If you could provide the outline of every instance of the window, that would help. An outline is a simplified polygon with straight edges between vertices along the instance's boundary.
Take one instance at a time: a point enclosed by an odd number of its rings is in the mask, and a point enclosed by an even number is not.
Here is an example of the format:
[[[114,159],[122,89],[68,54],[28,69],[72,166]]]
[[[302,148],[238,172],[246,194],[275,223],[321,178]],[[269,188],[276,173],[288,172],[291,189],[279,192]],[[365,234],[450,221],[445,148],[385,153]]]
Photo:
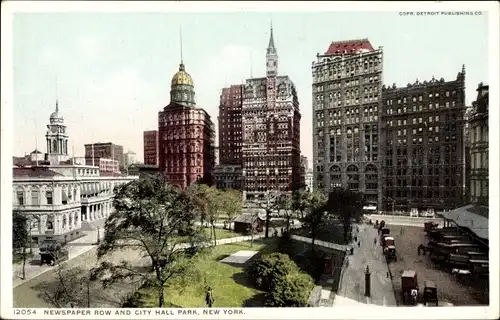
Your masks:
[[[422,101],[422,96],[419,96],[419,101]]]
[[[422,118],[420,116],[418,120],[419,120],[419,123],[422,123]]]
[[[417,122],[417,118],[413,118],[413,124],[416,124]]]
[[[24,192],[22,191],[17,191],[16,194],[18,205],[24,205]]]
[[[416,132],[416,129],[413,129],[413,133],[415,136]]]
[[[46,194],[47,203],[48,205],[52,205],[53,203],[53,198],[52,191],[47,191]]]
[[[32,201],[31,205],[39,205],[39,191],[37,190],[32,190],[31,193],[31,203]]]
[[[450,92],[448,90],[446,93],[446,97],[449,97],[450,96]]]
[[[435,116],[435,121],[438,122],[439,120],[439,115]]]

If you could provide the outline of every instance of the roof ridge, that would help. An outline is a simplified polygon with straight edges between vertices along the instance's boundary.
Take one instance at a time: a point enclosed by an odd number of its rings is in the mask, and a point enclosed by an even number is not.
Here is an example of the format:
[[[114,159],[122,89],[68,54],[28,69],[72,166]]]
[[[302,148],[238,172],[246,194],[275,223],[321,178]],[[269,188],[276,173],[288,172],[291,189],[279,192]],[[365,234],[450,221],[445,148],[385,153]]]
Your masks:
[[[355,39],[339,41],[333,41],[332,40],[331,45],[338,44],[350,44],[352,43],[365,42],[370,40],[367,38],[361,38],[359,39]]]

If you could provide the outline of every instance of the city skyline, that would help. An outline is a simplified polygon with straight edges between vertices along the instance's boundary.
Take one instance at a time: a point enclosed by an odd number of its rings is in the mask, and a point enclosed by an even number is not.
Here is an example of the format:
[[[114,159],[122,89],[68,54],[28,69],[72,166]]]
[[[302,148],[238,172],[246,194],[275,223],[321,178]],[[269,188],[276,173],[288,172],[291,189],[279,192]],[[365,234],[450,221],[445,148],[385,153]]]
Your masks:
[[[332,12],[318,13],[235,13],[227,14],[205,13],[178,14],[152,13],[83,13],[23,13],[14,15],[14,155],[19,156],[34,150],[36,138],[39,149],[43,149],[45,129],[49,115],[54,109],[57,95],[60,110],[68,127],[71,150],[75,150],[75,156],[82,155],[86,143],[111,141],[137,153],[138,159],[143,159],[142,132],[157,128],[157,113],[169,103],[170,79],[181,61],[179,31],[182,26],[184,62],[194,81],[197,106],[205,109],[216,124],[220,94],[223,87],[242,83],[246,78],[265,76],[265,52],[269,36],[269,24],[272,19],[277,50],[280,57],[280,75],[289,75],[297,87],[301,115],[301,152],[312,160],[312,83],[311,64],[317,53],[324,53],[331,42],[367,37],[375,48],[382,46],[384,53],[384,84],[403,86],[418,79],[422,81],[437,78],[452,79],[464,63],[467,70],[466,85],[466,105],[470,106],[475,97],[477,83],[488,80],[488,61],[482,57],[488,49],[488,14],[467,18],[467,28],[461,28],[464,16],[440,16],[439,21],[431,16],[409,17],[393,12],[361,13]],[[336,28],[326,32],[332,23],[339,26],[350,24],[348,28]]]

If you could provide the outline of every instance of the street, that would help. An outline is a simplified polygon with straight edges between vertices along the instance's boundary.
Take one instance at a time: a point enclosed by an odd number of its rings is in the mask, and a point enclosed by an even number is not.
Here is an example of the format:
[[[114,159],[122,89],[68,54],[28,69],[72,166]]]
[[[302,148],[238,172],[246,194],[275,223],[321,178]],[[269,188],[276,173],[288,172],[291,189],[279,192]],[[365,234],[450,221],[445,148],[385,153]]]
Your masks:
[[[384,306],[396,306],[396,301],[393,290],[391,279],[387,276],[388,272],[388,268],[379,243],[374,244],[374,240],[377,236],[377,230],[371,225],[364,224],[360,225],[354,225],[354,229],[358,226],[359,232],[356,239],[361,242],[359,247],[353,242],[354,254],[348,256],[348,263],[343,273],[338,292],[334,302],[334,306],[346,305],[350,305],[354,302]],[[365,273],[367,265],[371,273],[371,295],[365,298]],[[338,299],[339,295],[342,298]]]
[[[93,222],[91,226],[83,226],[82,229],[87,235],[70,242],[66,246],[69,256],[68,260],[71,260],[96,247],[97,237],[98,233],[97,229],[91,229],[98,227],[100,228],[99,237],[100,235],[101,240],[104,236],[103,228],[105,219],[100,219],[100,220]],[[13,276],[12,283],[13,288],[15,288],[23,283],[40,275],[54,268],[55,267],[45,264],[40,266],[40,257],[38,253],[38,248],[33,248],[33,257],[26,261],[25,270],[26,278],[21,280],[22,274],[22,263],[17,263],[12,265]]]

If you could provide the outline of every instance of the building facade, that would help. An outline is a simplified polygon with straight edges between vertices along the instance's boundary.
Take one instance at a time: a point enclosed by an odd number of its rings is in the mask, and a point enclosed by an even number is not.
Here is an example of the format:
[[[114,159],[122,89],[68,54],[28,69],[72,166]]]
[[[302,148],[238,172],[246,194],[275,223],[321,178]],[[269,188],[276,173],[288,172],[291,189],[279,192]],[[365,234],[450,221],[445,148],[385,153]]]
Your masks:
[[[47,239],[56,240],[60,242],[66,242],[83,235],[82,224],[91,222],[107,217],[112,211],[113,191],[115,186],[124,184],[138,178],[136,177],[124,176],[102,173],[97,166],[75,165],[76,159],[67,157],[67,146],[68,136],[56,102],[56,112],[51,114],[47,135],[47,158],[51,161],[37,164],[33,160],[29,165],[13,166],[13,210],[21,212],[28,217],[30,236],[35,244]]]
[[[97,166],[102,174],[104,172],[115,173],[119,173],[120,171],[119,162],[116,160],[103,158],[95,157],[94,158],[90,157],[91,158],[85,158],[84,164],[88,166]]]
[[[138,178],[134,177],[113,176],[109,177],[101,176],[99,168],[90,166],[64,165],[32,167],[13,168],[13,210],[21,212],[28,217],[30,234],[34,243],[37,244],[46,239],[50,239],[65,243],[83,235],[82,223],[87,223],[106,218],[112,211],[113,191],[115,186],[124,184]]]
[[[103,143],[85,144],[85,158],[102,158],[114,160],[118,161],[120,168],[125,167],[125,161],[123,149],[123,146],[117,145],[110,142],[106,142],[108,143]]]
[[[217,146],[215,147],[214,148],[214,166],[216,166],[220,164],[220,153],[219,153],[220,151],[218,146]]]
[[[214,170],[214,183],[217,188],[222,189],[230,189],[241,190],[242,186],[242,167],[239,165],[217,165]]]
[[[272,27],[266,57],[266,77],[247,79],[245,85],[243,95],[242,118],[242,138],[243,192],[245,200],[252,201],[264,198],[267,191],[274,190],[285,192],[290,192],[300,186],[300,120],[299,103],[295,86],[288,76],[278,76],[278,55],[275,47]]]
[[[470,150],[470,172],[469,176],[470,182],[470,199],[473,204],[480,205],[488,205],[489,191],[489,167],[488,163],[489,157],[488,121],[489,109],[489,85],[480,82],[477,89],[477,99],[473,104],[471,113],[468,122],[469,126]]]
[[[382,195],[380,191],[381,167],[379,146],[380,134],[379,122],[382,100],[382,86],[383,52],[382,47],[374,49],[368,39],[332,42],[325,53],[317,56],[317,60],[312,63],[313,89],[313,158],[314,190],[327,194],[331,189],[340,187],[363,192],[368,203],[377,206],[382,202]]]
[[[220,100],[218,122],[219,136],[218,134],[220,155],[219,159],[219,163],[223,165],[242,165],[242,117],[243,95],[243,85],[233,85],[228,88],[223,88],[220,96]]]
[[[144,131],[143,136],[144,160],[144,164],[149,165],[158,165],[159,157],[159,147],[158,134],[158,130],[150,130],[148,131]]]
[[[125,167],[127,167],[135,163],[137,163],[137,157],[136,153],[132,151],[129,151],[124,154]]]
[[[312,169],[308,168],[309,169],[306,169],[305,177],[304,181],[305,179],[306,190],[310,192],[313,192],[314,190],[314,174]]]
[[[192,78],[185,70],[185,65],[181,62],[179,70],[172,78],[170,96],[171,101],[159,114],[158,130],[159,144],[159,170],[171,184],[181,188],[186,188],[191,184],[197,181],[201,181],[211,184],[215,159],[215,135],[214,126],[208,113],[201,108],[196,108],[194,85]]]
[[[442,211],[458,207],[464,202],[464,191],[465,145],[464,140],[465,90],[465,69],[458,73],[456,80],[450,81],[432,79],[422,82],[417,81],[404,87],[389,86],[383,88],[383,112],[381,124],[383,137],[382,152],[384,158],[382,191],[384,196],[383,211],[397,210],[406,211],[413,209]]]

